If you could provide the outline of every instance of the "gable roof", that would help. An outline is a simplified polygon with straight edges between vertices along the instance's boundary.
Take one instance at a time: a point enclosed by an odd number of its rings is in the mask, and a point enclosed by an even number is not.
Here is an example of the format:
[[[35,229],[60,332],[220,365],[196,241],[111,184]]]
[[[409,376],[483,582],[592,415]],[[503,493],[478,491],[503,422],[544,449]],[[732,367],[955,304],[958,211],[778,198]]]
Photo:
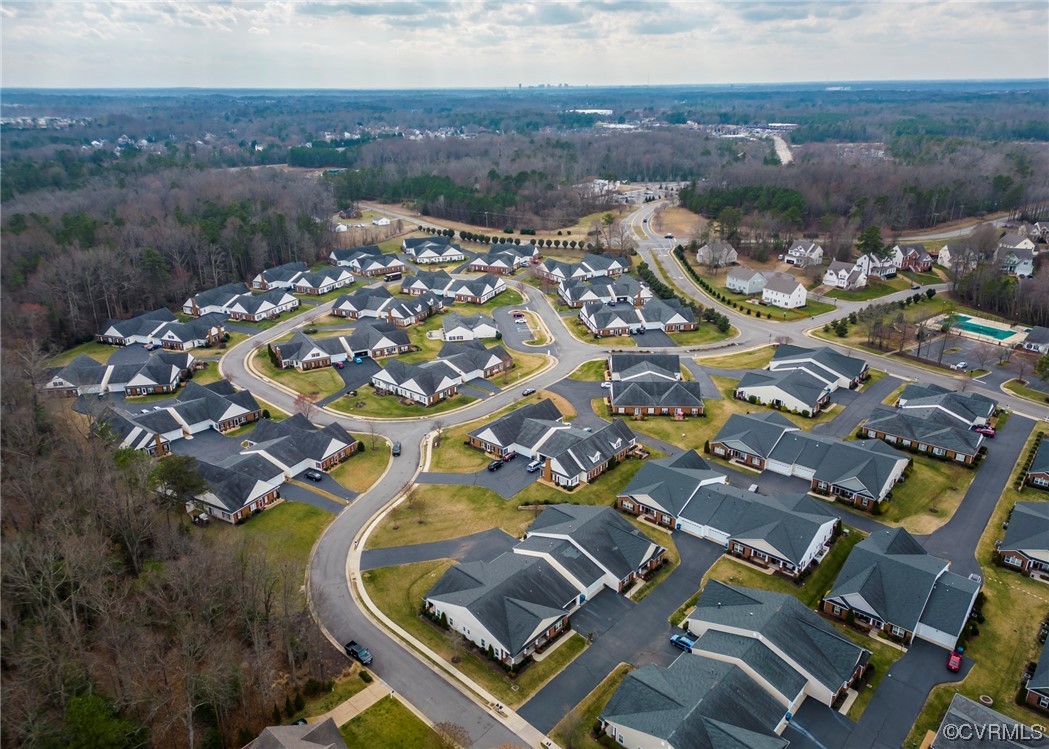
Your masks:
[[[799,429],[796,425],[776,411],[749,414],[732,414],[712,441],[722,443],[731,448],[762,456],[768,456],[785,432]]]
[[[907,385],[899,396],[899,406],[911,411],[920,417],[928,417],[931,413],[938,411],[948,414],[967,424],[972,424],[978,419],[985,419],[992,415],[998,405],[996,401],[976,392],[957,392],[932,383],[924,384],[913,383]]]
[[[958,421],[934,412],[925,416],[920,417],[906,411],[878,406],[864,424],[864,427],[915,442],[923,443],[965,455],[975,455],[982,444],[983,435],[961,426]]]
[[[765,274],[760,271],[744,267],[735,267],[728,271],[728,277],[739,280],[744,282],[748,282],[756,276],[764,277]]]
[[[472,562],[451,566],[426,594],[425,599],[465,607],[512,656],[517,656],[542,628],[567,613],[564,607],[576,600],[577,590],[547,562],[540,558],[507,552],[490,562]]]
[[[704,483],[723,482],[726,477],[709,469],[709,465],[694,449],[673,457],[646,461],[624,489],[620,491],[619,496],[636,498],[649,505],[653,505],[676,517]]]
[[[791,294],[800,286],[804,288],[803,286],[795,277],[785,273],[777,273],[768,274],[766,282],[765,289],[780,293]]]
[[[477,438],[503,447],[517,442],[526,421],[531,420],[538,420],[550,422],[560,421],[562,415],[552,400],[548,398],[534,404],[529,404],[516,409],[497,419],[469,432],[469,436]]]
[[[1027,689],[1049,693],[1049,637],[1043,645],[1035,671],[1030,678],[1027,685]]]
[[[454,329],[458,327],[463,327],[472,331],[483,325],[486,325],[497,330],[497,326],[493,318],[482,313],[466,316],[454,311],[447,314],[442,321],[442,329],[446,332]]]
[[[403,386],[410,381],[415,383],[416,390],[426,396],[432,396],[446,388],[446,381],[451,380],[454,384],[458,384],[460,379],[459,375],[454,369],[444,362],[439,360],[426,361],[418,364],[408,363],[398,359],[387,362],[385,366],[374,378],[385,373],[394,384]],[[387,378],[379,377],[380,381]]]
[[[1020,501],[1015,504],[1004,538],[999,547],[1003,550],[1015,550],[1039,556],[1044,562],[1049,563],[1049,502],[1041,501]]]
[[[648,354],[614,353],[609,356],[609,370],[612,375],[619,374],[622,379],[632,379],[640,377],[651,379],[678,380],[681,376],[680,356],[667,354]]]
[[[760,666],[767,665],[770,673],[777,674],[777,662],[796,674],[795,668],[783,660],[783,655],[801,668],[806,682],[809,676],[835,694],[853,675],[857,666],[866,663],[872,655],[870,651],[857,645],[791,595],[731,585],[711,579],[702,591],[689,618],[708,623],[712,626],[746,631],[748,639],[763,641],[779,652],[742,652],[739,656],[745,661]],[[708,640],[709,632],[700,638],[699,648],[714,652],[726,652],[721,646],[733,644],[717,638],[712,642]],[[783,691],[784,696],[791,698],[798,692]],[[788,684],[793,681],[787,674]]]
[[[1044,344],[1049,343],[1049,327],[1035,326],[1028,331],[1024,341],[1025,343],[1040,344]]]
[[[551,440],[543,446],[544,453],[550,455],[550,465],[553,472],[571,478],[587,473],[595,467],[611,459],[627,444],[636,440],[636,437],[623,420],[617,419],[591,433],[582,432],[578,430],[559,430]]]
[[[1034,740],[1034,730],[1001,713],[968,698],[959,693],[955,693],[933,740],[933,746],[937,749],[1033,749],[1037,747],[1044,749],[1049,743],[1046,739]],[[993,734],[986,729],[993,725],[997,731]]]
[[[613,382],[610,399],[612,406],[622,406],[664,408],[704,408],[700,383],[692,381],[643,380]]]
[[[768,369],[807,368],[815,369],[814,374],[819,375],[821,370],[846,379],[853,380],[860,376],[867,367],[866,361],[860,358],[839,353],[826,346],[811,349],[787,344],[778,344]]]
[[[357,440],[353,437],[340,425],[334,422],[322,427],[315,426],[302,414],[297,414],[281,421],[264,419],[258,422],[251,435],[251,440],[259,443],[289,437],[303,455],[312,460],[320,462],[348,446],[356,444]]]
[[[819,402],[827,394],[827,386],[821,381],[804,371],[792,370],[756,371],[747,371],[737,384],[737,389],[744,390],[748,388],[767,387],[774,387],[809,406],[811,411],[815,411]]]
[[[251,749],[347,749],[346,744],[333,718],[329,717],[320,723],[304,725],[272,726],[265,728],[256,740],[250,744]]]
[[[629,673],[601,713],[601,719],[638,731],[664,741],[671,746],[692,749],[784,749],[790,742],[775,735],[775,730],[784,715],[783,706],[735,665],[683,652],[667,669],[650,664]]]
[[[527,529],[526,536],[567,537],[579,548],[594,558],[605,569],[620,579],[635,571],[645,562],[658,554],[662,549],[610,507],[604,506],[598,507],[567,504],[561,504],[547,507]]]

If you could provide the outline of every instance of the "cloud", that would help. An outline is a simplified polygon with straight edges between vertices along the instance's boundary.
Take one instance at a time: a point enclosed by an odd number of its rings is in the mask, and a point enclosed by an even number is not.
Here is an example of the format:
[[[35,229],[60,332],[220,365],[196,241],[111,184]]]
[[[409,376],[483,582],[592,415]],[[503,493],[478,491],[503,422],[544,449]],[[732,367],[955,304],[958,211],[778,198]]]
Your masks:
[[[248,29],[249,33],[260,35],[268,35],[271,33],[270,29],[256,26],[252,26]]]
[[[430,3],[405,1],[383,2],[319,2],[315,1],[300,4],[295,6],[296,12],[306,15],[323,16],[343,15],[356,16],[412,16],[423,15],[440,10],[448,5],[447,3]]]

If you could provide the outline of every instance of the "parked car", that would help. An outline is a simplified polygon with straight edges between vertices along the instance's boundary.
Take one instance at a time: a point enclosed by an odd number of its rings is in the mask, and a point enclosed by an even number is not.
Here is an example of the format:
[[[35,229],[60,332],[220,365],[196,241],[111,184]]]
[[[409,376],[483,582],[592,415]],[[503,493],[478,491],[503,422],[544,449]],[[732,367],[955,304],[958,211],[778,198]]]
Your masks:
[[[355,388],[354,390],[351,390],[346,394],[352,397],[356,397],[358,396],[358,392]]]
[[[147,351],[151,351],[155,349],[160,348],[159,344],[153,343],[147,343],[143,345],[145,346],[144,347]]]
[[[488,472],[495,471],[502,467],[504,461],[500,460],[495,460],[490,462],[487,467]]]
[[[344,368],[345,364],[344,362],[339,361],[337,362],[332,362],[332,366],[335,368],[342,369]]]
[[[956,673],[960,671],[962,666],[962,656],[958,651],[953,651],[949,656],[946,665],[948,670]]]
[[[543,465],[542,461],[538,460],[533,460],[528,464],[526,468],[527,472],[531,473],[536,471],[540,469]]]
[[[784,255],[781,254],[777,256],[777,258],[779,261],[783,261],[784,259]]]
[[[917,290],[921,288],[920,285],[916,284],[911,284],[910,289],[913,290]]]
[[[951,365],[951,369],[959,371],[965,371],[969,365],[966,361],[962,361],[955,364]]]
[[[609,381],[604,381],[600,383],[600,387],[605,389],[609,389],[613,387],[613,383]]]
[[[982,435],[992,438],[996,437],[996,431],[993,427],[986,425],[973,426],[973,430]]]
[[[527,396],[536,393],[536,389],[534,388],[526,388],[522,393],[523,396]]]
[[[645,333],[645,329],[639,327],[633,331],[632,330],[633,334],[638,335],[642,335]]]
[[[152,409],[148,408],[144,408],[140,410],[140,413],[145,414],[146,414],[150,413]]]
[[[593,431],[591,427],[584,427],[583,431],[589,433],[590,433]]]
[[[392,456],[397,457],[401,455],[401,442],[394,442],[392,446]]]
[[[523,318],[518,318],[515,320],[516,324],[522,324],[527,325],[527,320]]]
[[[363,360],[362,359],[361,357],[354,356],[354,363],[357,364],[361,364]]]
[[[664,235],[664,238],[669,239],[673,239],[674,237],[674,235],[672,233],[668,233]]]
[[[516,310],[511,313],[512,317],[517,318],[522,318],[525,316],[523,311],[517,310]]]
[[[313,334],[317,333],[317,328],[313,327],[309,327],[302,330],[306,334]]]
[[[670,640],[672,645],[686,652],[691,652],[696,640],[687,635],[681,634],[676,634],[671,636]]]
[[[322,481],[324,476],[321,472],[314,469],[310,469],[304,472],[304,476],[311,481],[318,482]]]
[[[346,654],[352,658],[359,661],[363,665],[368,665],[372,663],[372,656],[368,650],[362,645],[352,640],[344,645]]]
[[[502,458],[503,462],[508,462],[514,459],[518,454],[514,451],[508,451]]]

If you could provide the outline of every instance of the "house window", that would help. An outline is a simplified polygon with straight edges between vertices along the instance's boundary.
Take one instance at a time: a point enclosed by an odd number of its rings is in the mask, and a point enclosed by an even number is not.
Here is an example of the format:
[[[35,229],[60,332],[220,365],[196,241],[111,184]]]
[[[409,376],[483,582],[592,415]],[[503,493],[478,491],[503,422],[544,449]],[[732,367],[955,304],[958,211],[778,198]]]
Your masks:
[[[941,456],[945,456],[946,452],[943,448],[934,447],[932,451],[934,455]]]
[[[628,510],[633,510],[635,505],[631,502],[623,500],[621,503],[622,508]]]
[[[737,543],[733,543],[732,548],[733,552],[738,553],[742,553],[743,551],[743,546]]]
[[[1039,702],[1039,706],[1042,708],[1049,708],[1049,697],[1040,697]]]
[[[843,608],[837,605],[832,605],[832,611],[833,615],[837,616],[841,616],[843,612]]]
[[[1049,481],[1046,477],[1040,476],[1036,476],[1032,479],[1032,483],[1038,486],[1049,486]]]
[[[1008,556],[1003,559],[1003,563],[1015,566],[1022,566],[1022,562],[1019,558],[1012,556]]]
[[[895,636],[899,637],[903,637],[906,633],[904,629],[898,626],[894,625],[891,628],[891,633]]]

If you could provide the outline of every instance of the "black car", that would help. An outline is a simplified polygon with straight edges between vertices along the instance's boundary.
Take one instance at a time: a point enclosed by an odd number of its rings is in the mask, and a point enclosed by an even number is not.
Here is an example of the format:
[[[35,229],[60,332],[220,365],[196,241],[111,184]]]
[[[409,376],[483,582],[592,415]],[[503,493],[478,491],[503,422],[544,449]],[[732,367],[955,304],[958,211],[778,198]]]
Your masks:
[[[401,455],[401,442],[394,442],[392,446],[392,457],[396,457]]]
[[[308,469],[310,470],[305,471],[304,476],[311,481],[318,482],[322,481],[324,476],[323,473],[313,469]]]
[[[488,464],[487,469],[489,471],[495,471],[501,468],[503,464],[503,460],[494,460]]]

